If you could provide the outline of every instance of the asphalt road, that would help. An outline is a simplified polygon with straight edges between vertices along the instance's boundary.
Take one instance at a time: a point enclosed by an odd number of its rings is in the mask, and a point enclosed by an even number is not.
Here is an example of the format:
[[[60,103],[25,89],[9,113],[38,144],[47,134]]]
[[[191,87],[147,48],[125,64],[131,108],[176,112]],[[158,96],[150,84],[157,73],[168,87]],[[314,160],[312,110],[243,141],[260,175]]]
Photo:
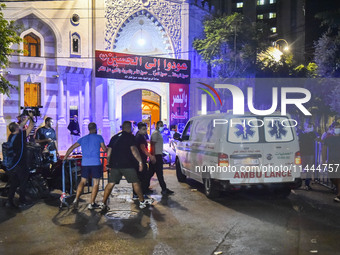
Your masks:
[[[190,254],[208,255],[213,254],[290,254],[340,254],[340,205],[332,201],[333,196],[328,189],[315,184],[312,191],[296,190],[285,199],[280,199],[265,192],[244,191],[224,194],[222,198],[214,201],[207,199],[202,191],[202,186],[191,180],[186,183],[177,183],[174,170],[166,170],[165,179],[169,188],[175,191],[174,195],[167,197],[161,197],[157,178],[152,183],[157,192],[153,197],[156,201],[153,206],[140,210],[135,202],[131,200],[131,185],[123,181],[114,191],[110,199],[111,210],[105,216],[98,211],[87,211],[88,195],[83,195],[78,212],[65,207],[59,211],[59,192],[53,192],[51,198],[38,201],[32,206],[19,211],[0,206],[0,255],[15,254],[69,254]],[[99,192],[99,201],[104,193]]]

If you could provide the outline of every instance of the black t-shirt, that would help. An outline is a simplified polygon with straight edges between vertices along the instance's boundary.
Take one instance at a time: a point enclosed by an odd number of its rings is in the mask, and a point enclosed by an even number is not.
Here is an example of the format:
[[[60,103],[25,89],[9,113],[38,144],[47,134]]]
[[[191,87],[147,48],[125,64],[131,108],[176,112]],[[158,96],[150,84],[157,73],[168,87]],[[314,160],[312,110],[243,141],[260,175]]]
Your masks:
[[[328,148],[328,161],[331,162],[340,162],[340,136],[329,136],[331,137],[327,137],[324,141],[324,146],[325,144]]]
[[[146,150],[147,148],[147,142],[144,135],[142,135],[138,133],[136,136],[136,145],[140,154],[141,158],[144,164],[145,162],[146,164],[147,158],[147,154],[146,156],[142,150],[141,150],[140,146],[141,144],[145,146]]]
[[[110,142],[108,146],[108,147],[112,148],[110,159],[110,167],[115,168],[135,168],[136,166],[136,160],[133,155],[131,151],[131,146],[136,146],[135,138],[132,133],[128,133],[124,131],[122,131],[111,138]]]
[[[9,141],[11,141],[12,137],[15,136],[13,143],[14,158],[13,163],[18,165],[25,165],[26,163],[26,132],[25,130],[23,131],[20,130],[18,134],[15,135],[11,134],[9,135],[8,140]],[[17,164],[17,163],[19,160],[20,158],[20,162]]]
[[[50,138],[54,141],[55,141],[57,140],[55,130],[52,128],[50,128],[42,127],[38,129],[36,133],[36,139],[38,140],[42,140]],[[45,143],[40,143],[42,147],[45,147],[48,143],[48,148],[51,152],[52,151],[56,150],[55,143],[53,142],[49,142],[51,143],[43,142]]]
[[[69,128],[67,129],[71,132],[71,136],[72,135],[80,136],[80,129],[78,121],[75,121],[74,120],[70,121],[70,122],[67,128]]]
[[[300,151],[300,152],[302,156],[309,155],[314,155],[315,151],[315,138],[317,137],[315,133],[313,132],[309,132],[307,133],[301,133],[299,137]]]

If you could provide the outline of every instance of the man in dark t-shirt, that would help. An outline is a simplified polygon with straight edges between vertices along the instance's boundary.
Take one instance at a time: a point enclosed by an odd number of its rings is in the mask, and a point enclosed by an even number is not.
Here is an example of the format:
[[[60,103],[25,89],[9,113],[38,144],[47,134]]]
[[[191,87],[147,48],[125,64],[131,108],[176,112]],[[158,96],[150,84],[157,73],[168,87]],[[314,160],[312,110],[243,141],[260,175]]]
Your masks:
[[[57,139],[55,130],[52,128],[54,123],[53,119],[51,117],[47,117],[45,120],[45,125],[37,130],[35,138],[36,142],[40,144],[42,148],[47,148],[49,151],[53,156],[53,161],[57,163],[57,157],[59,156],[57,146]]]
[[[315,140],[317,137],[316,133],[314,132],[314,128],[312,123],[309,123],[307,127],[305,129],[303,133],[300,133],[299,138],[300,151],[301,155],[302,165],[302,167],[304,170],[307,165],[309,169],[314,163],[315,145]],[[307,176],[305,180],[305,186],[306,190],[310,190],[311,189],[310,184],[311,177],[311,173],[307,171]]]
[[[138,132],[135,139],[136,141],[136,145],[141,157],[143,165],[143,170],[140,172],[138,172],[138,176],[141,182],[142,190],[144,195],[150,193],[149,187],[148,174],[147,158],[149,157],[151,161],[155,163],[156,159],[155,156],[151,155],[148,151],[148,144],[146,140],[145,136],[147,133],[147,127],[145,123],[139,121],[138,126]],[[133,198],[137,198],[137,196],[134,191],[134,195]]]
[[[140,184],[135,167],[136,160],[138,161],[139,171],[143,171],[143,163],[137,148],[136,147],[135,137],[132,134],[132,127],[131,122],[125,121],[122,126],[122,131],[111,138],[108,148],[107,158],[108,162],[107,166],[109,173],[108,183],[105,188],[104,193],[103,201],[100,205],[103,211],[109,210],[107,204],[107,200],[112,191],[113,187],[120,182],[122,176],[126,176],[125,177],[128,183],[132,183],[134,189],[138,196],[140,202],[138,206],[142,209],[146,207],[146,204],[150,204],[154,201],[148,198],[144,199]]]
[[[33,114],[29,112],[29,118],[24,119],[20,124],[13,122],[9,124],[9,129],[11,133],[8,138],[8,142],[13,140],[13,150],[14,152],[13,165],[7,169],[9,175],[10,181],[10,186],[8,194],[8,201],[7,206],[9,207],[16,208],[17,206],[14,202],[14,196],[17,189],[19,186],[19,206],[24,206],[28,203],[25,198],[25,190],[29,175],[29,172],[27,168],[26,155],[26,144],[27,134],[30,133],[34,126],[33,118]],[[30,122],[26,130],[23,130],[26,124],[30,118]]]
[[[324,140],[324,144],[322,152],[323,159],[327,159],[327,147],[328,149],[328,163],[327,161],[328,167],[327,166],[328,171],[328,176],[336,187],[337,189],[337,195],[334,199],[335,202],[340,202],[340,165],[339,167],[340,161],[340,123],[335,123],[334,130],[334,136],[330,136]]]

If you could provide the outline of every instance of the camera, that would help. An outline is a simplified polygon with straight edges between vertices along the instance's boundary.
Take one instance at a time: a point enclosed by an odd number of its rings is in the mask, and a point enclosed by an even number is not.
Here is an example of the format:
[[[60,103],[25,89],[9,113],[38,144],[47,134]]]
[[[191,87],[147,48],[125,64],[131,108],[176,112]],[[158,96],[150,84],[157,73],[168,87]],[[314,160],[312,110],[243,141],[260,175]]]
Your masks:
[[[23,111],[21,115],[24,116],[28,116],[28,113],[33,113],[33,116],[37,117],[41,115],[40,111],[39,109],[43,107],[41,106],[38,106],[34,107],[21,107],[21,108]]]

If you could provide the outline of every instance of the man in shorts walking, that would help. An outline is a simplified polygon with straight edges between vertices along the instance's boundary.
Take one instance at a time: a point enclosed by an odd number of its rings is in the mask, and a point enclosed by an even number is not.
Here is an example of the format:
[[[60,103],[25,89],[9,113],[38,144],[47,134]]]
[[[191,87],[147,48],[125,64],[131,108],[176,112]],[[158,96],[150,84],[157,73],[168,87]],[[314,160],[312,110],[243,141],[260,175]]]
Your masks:
[[[120,182],[122,176],[126,176],[125,177],[128,183],[132,183],[134,190],[138,196],[140,202],[138,206],[142,209],[145,208],[147,204],[152,204],[153,199],[147,198],[144,199],[139,179],[138,180],[137,172],[135,168],[137,159],[139,166],[139,171],[143,171],[143,163],[140,155],[136,146],[135,138],[132,133],[132,127],[131,122],[125,121],[122,126],[122,132],[119,133],[112,137],[108,146],[107,161],[108,162],[107,167],[110,173],[108,183],[105,188],[104,192],[103,203],[99,206],[101,206],[103,211],[108,211],[107,200],[112,191],[113,187]]]
[[[95,202],[99,187],[99,179],[103,176],[103,171],[100,159],[100,148],[102,148],[106,153],[107,149],[102,136],[97,134],[97,127],[95,123],[92,122],[88,124],[89,134],[81,138],[68,149],[65,156],[63,161],[66,161],[68,157],[73,150],[80,146],[82,150],[82,163],[81,180],[78,186],[75,199],[73,202],[74,209],[77,209],[78,205],[78,201],[80,196],[87,181],[87,180],[91,175],[93,183],[91,197],[91,202],[88,206],[88,210],[92,210],[100,207]]]

